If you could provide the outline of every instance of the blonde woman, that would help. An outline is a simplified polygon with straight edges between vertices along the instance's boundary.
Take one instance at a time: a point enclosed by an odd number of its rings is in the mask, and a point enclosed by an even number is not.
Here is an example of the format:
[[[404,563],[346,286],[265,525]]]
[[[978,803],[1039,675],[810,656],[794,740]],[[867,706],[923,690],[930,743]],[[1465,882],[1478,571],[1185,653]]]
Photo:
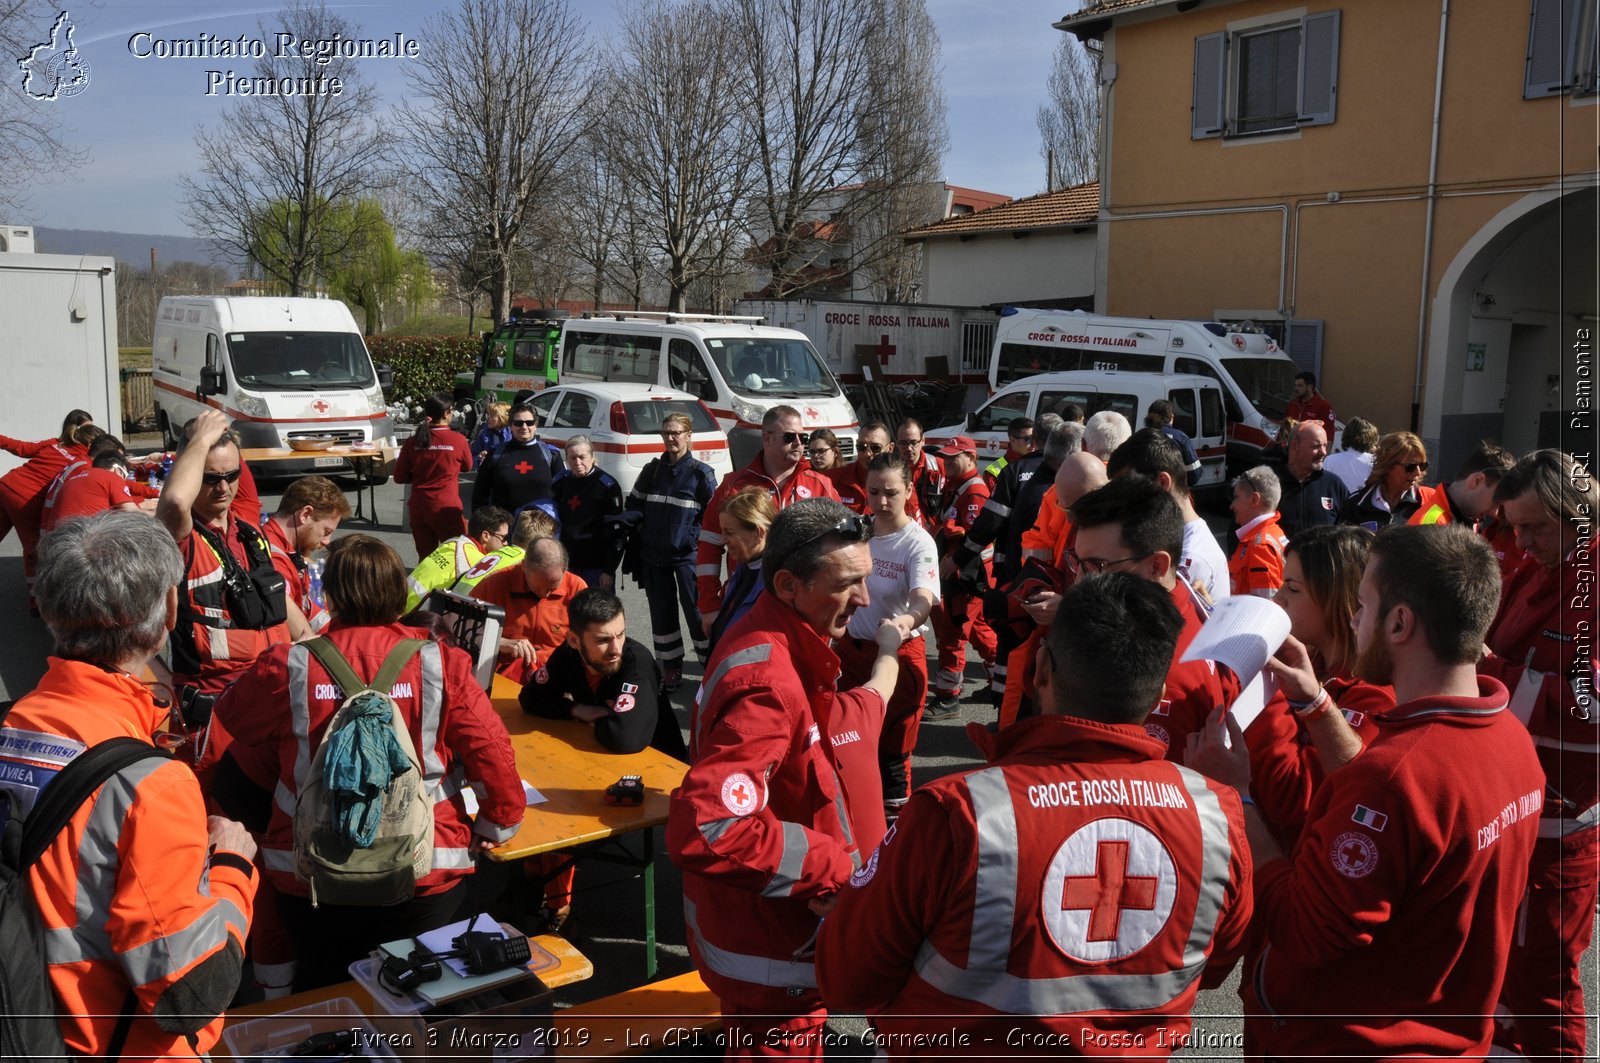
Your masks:
[[[484,422],[475,435],[471,445],[471,451],[475,465],[480,464],[485,454],[498,449],[510,440],[509,414],[511,405],[503,401],[496,400],[486,403],[484,410]]]
[[[1390,524],[1405,524],[1421,504],[1420,487],[1429,466],[1425,447],[1419,436],[1407,431],[1386,434],[1379,441],[1372,468],[1364,488],[1346,502],[1340,517],[1340,523],[1360,525],[1376,531]]]
[[[712,648],[726,629],[750,610],[763,589],[762,562],[768,533],[777,516],[777,508],[768,490],[758,485],[737,492],[724,503],[722,509],[723,532],[731,573],[723,592],[722,606],[707,633]]]

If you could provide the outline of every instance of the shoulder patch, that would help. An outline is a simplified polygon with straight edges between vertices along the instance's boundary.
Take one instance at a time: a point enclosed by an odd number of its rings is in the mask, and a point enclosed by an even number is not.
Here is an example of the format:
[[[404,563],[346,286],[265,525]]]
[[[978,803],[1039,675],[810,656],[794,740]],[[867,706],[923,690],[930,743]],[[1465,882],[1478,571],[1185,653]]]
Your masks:
[[[1357,803],[1351,817],[1352,821],[1380,833],[1385,830],[1387,822],[1387,815]]]
[[[862,888],[874,878],[878,868],[880,849],[875,849],[866,863],[852,874],[849,880],[850,888],[857,889]]]
[[[1330,856],[1333,868],[1340,874],[1353,879],[1364,878],[1377,868],[1379,860],[1378,848],[1373,839],[1361,832],[1349,831],[1341,834],[1335,839],[1331,849]]]
[[[625,713],[632,710],[635,706],[636,702],[632,694],[625,693],[616,698],[612,706],[613,711],[617,713]]]
[[[747,816],[756,811],[759,806],[757,786],[750,776],[742,772],[735,772],[726,777],[721,785],[720,796],[725,807],[736,816]]]
[[[550,677],[547,666],[541,665],[535,673],[533,678],[535,683],[542,685],[548,683]]]
[[[636,694],[639,690],[638,684],[627,683],[623,683],[620,688],[622,693],[627,694]]]

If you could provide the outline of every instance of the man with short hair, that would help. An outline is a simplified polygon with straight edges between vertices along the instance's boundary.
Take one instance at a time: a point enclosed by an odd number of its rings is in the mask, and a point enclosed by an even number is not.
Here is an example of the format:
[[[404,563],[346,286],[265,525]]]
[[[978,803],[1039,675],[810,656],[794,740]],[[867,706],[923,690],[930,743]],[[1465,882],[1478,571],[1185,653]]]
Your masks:
[[[314,597],[306,556],[327,547],[341,520],[351,514],[351,508],[345,494],[330,480],[321,476],[306,476],[295,481],[286,489],[274,514],[265,521],[262,531],[272,555],[273,563],[283,577],[289,598],[288,624],[291,638],[298,640],[321,632],[330,620],[318,587]]]
[[[1292,397],[1284,416],[1297,421],[1320,424],[1329,440],[1335,434],[1337,421],[1331,405],[1317,390],[1317,379],[1314,373],[1305,370],[1295,374]]]
[[[1245,807],[1245,821],[1255,865],[1256,921],[1267,941],[1258,961],[1242,978],[1247,1058],[1481,1058],[1490,1052],[1494,1009],[1519,925],[1517,914],[1537,836],[1546,783],[1532,741],[1510,711],[1504,685],[1475,671],[1500,590],[1497,567],[1486,544],[1463,527],[1392,527],[1378,534],[1361,580],[1356,625],[1359,677],[1374,684],[1393,684],[1397,706],[1382,713],[1377,738],[1326,777],[1314,793],[1305,828],[1287,854],[1256,808]],[[1248,796],[1256,783],[1237,722],[1210,720],[1190,751],[1189,762]],[[1308,721],[1341,714],[1305,659],[1299,668],[1274,667],[1299,716]]]
[[[107,441],[116,442],[114,437],[103,436],[91,445],[88,466],[70,466],[61,473],[45,500],[40,528],[47,533],[63,521],[113,510],[153,512],[160,491],[128,478],[127,455],[117,446],[100,447]]]
[[[620,485],[616,479],[596,465],[592,440],[587,435],[579,434],[569,438],[563,446],[566,470],[553,481],[552,492],[561,523],[559,534],[571,557],[573,569],[589,586],[608,591],[614,588],[616,568],[621,559],[619,539],[607,533],[606,520],[623,512],[623,501]]]
[[[645,646],[627,636],[623,602],[610,592],[591,587],[576,594],[568,605],[569,625],[565,643],[550,654],[523,687],[518,701],[526,713],[551,719],[577,720],[590,726],[600,744],[610,753],[634,754],[651,744],[658,733],[660,668]],[[674,719],[669,730],[677,740],[674,747],[661,750],[681,760],[685,751]]]
[[[1280,523],[1291,538],[1299,531],[1309,527],[1335,524],[1350,494],[1341,480],[1324,468],[1328,436],[1319,421],[1305,421],[1296,426],[1290,438],[1286,462],[1273,468],[1280,480],[1281,494],[1279,505]]]
[[[881,421],[874,420],[863,424],[857,433],[857,458],[852,462],[827,472],[842,503],[857,513],[870,515],[866,486],[867,466],[874,457],[891,449],[891,434],[888,426]]]
[[[238,988],[257,886],[254,842],[242,824],[207,813],[194,773],[182,760],[158,758],[122,769],[84,803],[31,867],[20,889],[41,923],[47,977],[56,997],[60,1036],[74,1055],[135,1059],[203,1058],[221,1035],[224,1013]],[[53,777],[87,750],[119,736],[148,741],[167,723],[168,711],[138,679],[178,621],[178,584],[185,566],[169,532],[142,514],[110,512],[64,523],[42,539],[36,590],[40,611],[55,640],[55,653],[37,687],[12,705],[0,731],[0,786],[30,811]]]
[[[569,570],[567,550],[558,540],[547,538],[532,542],[520,566],[495,572],[473,588],[472,597],[500,606],[505,612],[498,649],[501,660],[497,671],[518,683],[525,683],[556,649],[565,643],[569,628],[568,605],[576,594],[588,587],[581,578]]]
[[[1091,415],[1084,425],[1082,435],[1082,449],[1105,461],[1109,461],[1112,454],[1134,433],[1126,417],[1114,410],[1107,409]]]
[[[1183,455],[1171,439],[1157,429],[1147,427],[1135,432],[1113,452],[1107,466],[1108,475],[1113,479],[1126,472],[1136,472],[1151,479],[1172,495],[1184,519],[1184,545],[1178,568],[1180,574],[1214,604],[1230,595],[1228,558],[1217,542],[1205,520],[1196,511],[1189,489]]]
[[[1373,423],[1361,417],[1355,417],[1345,424],[1341,437],[1341,449],[1327,456],[1323,465],[1327,471],[1339,477],[1351,494],[1357,493],[1364,488],[1372,470],[1380,434]]]
[[[906,511],[932,535],[939,525],[940,502],[944,492],[946,477],[944,467],[939,458],[924,447],[924,431],[920,422],[913,418],[904,418],[896,428],[894,451],[904,457],[912,477]]]
[[[780,512],[769,533],[761,573],[766,589],[748,613],[724,632],[710,659],[691,727],[691,765],[671,799],[666,835],[669,852],[682,872],[690,953],[705,983],[720,999],[730,1058],[760,1050],[769,1054],[821,1056],[820,1034],[827,1017],[810,957],[822,910],[861,862],[852,830],[852,808],[873,803],[873,793],[842,790],[830,752],[833,716],[849,695],[834,691],[841,666],[830,641],[844,636],[852,613],[867,602],[871,523],[830,498],[797,501]],[[877,633],[881,655],[892,659],[900,644],[899,629],[886,620]],[[897,669],[885,664],[886,684],[877,684],[880,698],[892,689]]]
[[[663,453],[644,467],[626,501],[626,511],[641,514],[638,538],[645,594],[649,605],[655,654],[664,671],[664,690],[674,692],[681,683],[684,655],[683,635],[678,618],[680,607],[697,655],[703,664],[709,649],[709,641],[697,607],[695,579],[695,556],[704,514],[717,488],[717,476],[710,466],[692,456],[692,419],[685,413],[669,413],[662,420]]]
[[[211,702],[268,647],[290,641],[285,579],[275,568],[267,542],[257,528],[232,514],[232,505],[244,468],[238,444],[220,410],[208,410],[199,415],[158,501],[156,516],[177,541],[185,566],[185,583],[179,588],[178,625],[172,635],[172,674],[181,709],[189,725],[199,727],[209,720]]]
[[[1157,429],[1178,448],[1183,459],[1187,486],[1191,489],[1197,485],[1201,474],[1201,463],[1190,436],[1175,425],[1176,415],[1176,406],[1168,399],[1153,400],[1146,413],[1145,426]]]
[[[766,487],[779,511],[796,501],[814,498],[838,499],[838,495],[827,475],[812,469],[804,458],[806,437],[800,412],[790,405],[779,405],[768,410],[762,420],[763,449],[747,466],[722,480],[706,509],[700,530],[696,565],[698,604],[704,629],[709,629],[722,605],[722,566],[725,547],[722,534],[721,505],[739,491],[752,486]]]
[[[1273,598],[1283,583],[1284,558],[1288,540],[1277,520],[1276,508],[1281,490],[1276,474],[1265,465],[1251,468],[1234,480],[1232,487],[1233,496],[1230,508],[1238,527],[1235,533],[1238,545],[1228,564],[1231,593]]]
[[[987,767],[929,782],[914,793],[896,828],[854,877],[823,925],[818,946],[818,983],[831,1006],[868,1012],[892,1059],[915,1055],[915,1039],[933,1034],[965,1036],[979,1055],[986,1045],[1047,1044],[1118,1047],[1141,1056],[1163,1057],[1186,1038],[1198,989],[1220,985],[1238,957],[1251,914],[1251,875],[1239,796],[1161,757],[1163,751],[1139,726],[1158,700],[1183,620],[1161,589],[1124,573],[1082,579],[1065,597],[1073,623],[1054,626],[1038,655],[1040,716],[1017,723],[991,739]]]
[[[416,610],[432,591],[453,588],[457,581],[473,573],[473,584],[500,567],[502,556],[494,552],[507,544],[512,517],[508,512],[498,506],[488,505],[474,510],[469,519],[466,534],[447,539],[420,561],[408,577],[407,611]],[[486,572],[476,573],[477,568],[490,557],[495,559]]]
[[[1503,475],[1515,465],[1516,459],[1511,453],[1498,445],[1486,440],[1480,442],[1459,466],[1455,479],[1432,487],[1419,487],[1420,504],[1407,523],[1428,524],[1463,522],[1477,530],[1477,521],[1495,510],[1495,490]]]
[[[941,510],[942,520],[935,538],[940,551],[941,599],[935,602],[931,617],[938,644],[938,667],[931,686],[932,701],[923,714],[926,720],[945,719],[959,711],[969,639],[975,644],[987,671],[993,669],[997,650],[996,635],[982,616],[982,597],[976,590],[990,586],[988,566],[983,558],[964,575],[954,559],[968,532],[991,497],[985,474],[979,472],[976,443],[967,436],[956,436],[936,452],[944,460],[949,478]]]
[[[1594,637],[1596,569],[1592,532],[1600,500],[1592,470],[1568,454],[1547,448],[1524,457],[1499,479],[1494,495],[1526,556],[1505,584],[1498,613],[1483,642],[1491,654],[1478,664],[1479,673],[1496,678],[1511,691],[1510,711],[1531,733],[1546,780],[1527,894],[1524,898],[1500,1003],[1515,1017],[1495,1040],[1530,1057],[1581,1057],[1586,1050],[1585,1001],[1580,974],[1582,957],[1590,945],[1600,884],[1600,768],[1594,752],[1600,745],[1600,710],[1595,699],[1600,680]]]
[[[1035,452],[1035,422],[1029,417],[1020,417],[1012,420],[1006,424],[1008,447],[1003,454],[983,468],[982,474],[988,487],[992,490],[999,475],[1010,463]]]

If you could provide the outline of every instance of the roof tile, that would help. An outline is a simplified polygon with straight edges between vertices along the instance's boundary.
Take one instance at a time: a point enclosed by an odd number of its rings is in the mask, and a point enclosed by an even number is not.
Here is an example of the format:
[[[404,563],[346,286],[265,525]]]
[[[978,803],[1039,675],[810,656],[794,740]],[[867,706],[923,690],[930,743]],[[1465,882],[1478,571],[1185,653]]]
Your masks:
[[[1100,189],[1097,181],[1013,201],[970,214],[955,216],[903,233],[908,240],[986,232],[1002,232],[1082,225],[1096,221],[1099,211]]]

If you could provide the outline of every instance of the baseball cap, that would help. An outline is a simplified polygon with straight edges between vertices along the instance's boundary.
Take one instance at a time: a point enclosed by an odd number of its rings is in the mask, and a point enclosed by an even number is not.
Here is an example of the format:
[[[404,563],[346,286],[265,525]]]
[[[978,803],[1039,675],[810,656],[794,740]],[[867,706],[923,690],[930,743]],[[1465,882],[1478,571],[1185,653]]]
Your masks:
[[[978,451],[976,444],[969,436],[956,436],[945,443],[936,450],[937,455],[949,457],[962,453],[970,453],[976,455]]]

